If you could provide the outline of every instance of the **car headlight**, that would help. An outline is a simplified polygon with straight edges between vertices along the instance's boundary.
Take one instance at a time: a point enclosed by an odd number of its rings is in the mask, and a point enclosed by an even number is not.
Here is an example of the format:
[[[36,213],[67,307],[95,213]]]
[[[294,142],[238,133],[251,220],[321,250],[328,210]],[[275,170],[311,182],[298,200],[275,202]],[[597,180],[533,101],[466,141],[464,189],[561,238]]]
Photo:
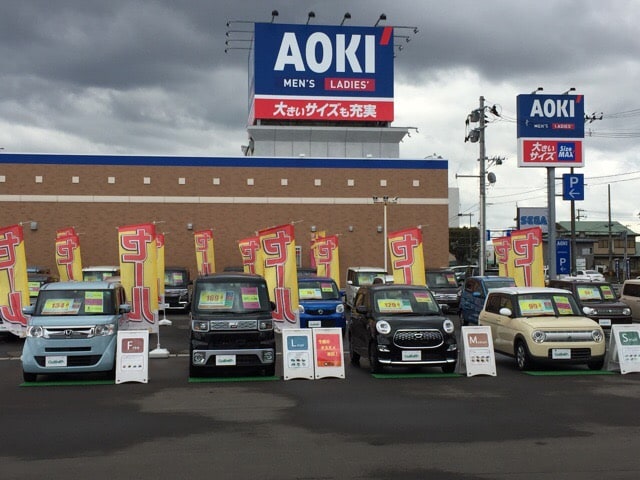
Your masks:
[[[443,328],[446,333],[450,334],[454,332],[455,328],[454,324],[450,319],[446,319],[443,323]]]
[[[261,331],[269,330],[273,330],[273,321],[271,320],[260,320],[258,323],[258,329]]]
[[[209,330],[209,322],[205,321],[199,321],[195,320],[193,321],[192,322],[192,329],[197,332],[208,332]]]
[[[542,343],[545,341],[546,337],[546,333],[540,330],[535,330],[537,331],[532,332],[531,336],[534,342],[538,343]]]
[[[303,305],[299,305],[298,307],[299,313],[303,314],[304,312],[305,314],[305,309]]]
[[[337,304],[336,311],[338,313],[344,313],[344,306],[343,304],[339,304],[338,306]]]
[[[597,329],[599,330],[593,330],[592,333],[592,337],[594,341],[599,343],[599,342],[603,341],[604,337],[602,330]]]
[[[597,315],[597,310],[593,308],[589,307],[584,307],[583,312],[587,315]]]
[[[44,330],[42,326],[29,326],[27,329],[27,336],[29,337],[38,338],[43,336],[44,332]]]
[[[97,336],[104,336],[113,335],[115,332],[115,324],[99,324],[101,325],[96,325],[93,330],[94,330],[94,335]]]
[[[626,316],[631,315],[631,310],[629,308],[625,308],[622,310],[622,314]]]
[[[376,330],[381,334],[386,335],[390,333],[391,331],[391,327],[389,323],[387,321],[381,320],[376,323]]]

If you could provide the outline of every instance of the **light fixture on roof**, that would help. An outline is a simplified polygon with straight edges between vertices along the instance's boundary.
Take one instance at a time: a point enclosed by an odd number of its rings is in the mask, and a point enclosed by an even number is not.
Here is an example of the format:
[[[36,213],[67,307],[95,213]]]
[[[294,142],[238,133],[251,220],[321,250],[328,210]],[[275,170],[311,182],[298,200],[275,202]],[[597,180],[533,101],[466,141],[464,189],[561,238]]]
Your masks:
[[[307,20],[306,25],[308,25],[311,18],[315,18],[316,15],[315,14],[313,11],[309,11],[311,12],[308,12],[308,16]]]
[[[342,26],[346,20],[351,19],[351,14],[348,12],[346,12],[343,17],[342,22],[341,20],[340,26]]]
[[[563,92],[563,95],[570,94],[568,93],[573,92],[577,89],[574,87],[570,87],[567,91]]]
[[[387,19],[387,18],[386,14],[382,13],[381,13],[378,19],[374,25],[374,27],[378,26],[379,22],[382,21],[386,21]]]
[[[278,10],[274,10],[271,12],[272,16],[271,22],[272,24],[274,22],[275,16],[276,18],[279,14]]]
[[[531,93],[534,94],[535,94],[544,90],[543,87],[536,87],[538,88]]]

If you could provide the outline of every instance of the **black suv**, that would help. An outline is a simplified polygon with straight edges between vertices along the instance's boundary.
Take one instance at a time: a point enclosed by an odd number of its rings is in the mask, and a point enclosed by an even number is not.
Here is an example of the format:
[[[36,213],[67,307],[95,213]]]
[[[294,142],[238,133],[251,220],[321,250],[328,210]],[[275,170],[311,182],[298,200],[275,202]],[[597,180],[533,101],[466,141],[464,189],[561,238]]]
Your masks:
[[[188,269],[184,267],[166,267],[164,274],[165,300],[168,309],[175,309],[188,310],[191,304],[192,290],[192,282],[190,279],[190,273]]]
[[[352,365],[359,365],[361,356],[368,357],[372,373],[379,373],[384,366],[437,366],[449,374],[455,370],[458,352],[453,322],[444,315],[433,295],[426,287],[414,285],[377,284],[360,287],[356,295],[349,325],[349,344]]]
[[[450,269],[426,269],[426,280],[428,288],[432,291],[437,301],[445,312],[458,312],[460,304],[461,286],[459,285],[454,271]]]
[[[631,309],[627,304],[619,300],[611,284],[604,282],[596,282],[584,280],[563,280],[549,280],[549,287],[565,289],[571,291],[576,299],[581,310],[585,315],[598,323],[606,333],[610,331],[612,325],[617,324],[631,324],[632,320]]]
[[[195,280],[191,311],[190,352],[189,372],[191,377],[198,377],[208,373],[221,373],[243,369],[259,369],[267,376],[275,376],[276,360],[276,349],[272,315],[274,304],[270,301],[266,281],[259,275],[239,273],[223,273],[200,277]]]

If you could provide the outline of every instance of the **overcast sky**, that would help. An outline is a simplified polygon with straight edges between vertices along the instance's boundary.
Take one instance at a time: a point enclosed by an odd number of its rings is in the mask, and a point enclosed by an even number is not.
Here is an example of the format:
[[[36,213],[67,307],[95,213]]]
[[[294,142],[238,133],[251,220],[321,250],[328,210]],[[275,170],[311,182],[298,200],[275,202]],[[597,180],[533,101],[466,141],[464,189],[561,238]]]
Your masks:
[[[504,165],[491,167],[498,181],[487,190],[487,226],[493,230],[515,225],[516,207],[546,207],[546,168],[517,168],[516,96],[543,87],[546,94],[559,94],[572,87],[585,96],[585,111],[603,118],[586,124],[585,157],[586,201],[575,203],[586,220],[608,221],[607,188],[610,184],[612,218],[640,232],[640,102],[637,97],[640,74],[640,1],[550,0],[539,2],[508,0],[421,0],[297,1],[127,0],[3,0],[0,9],[0,147],[6,152],[19,152],[239,156],[247,138],[247,53],[244,49],[225,52],[227,21],[271,21],[271,11],[279,10],[278,23],[305,23],[309,11],[316,13],[312,23],[338,25],[347,11],[351,13],[348,25],[372,26],[383,12],[388,19],[380,25],[417,27],[418,33],[399,28],[395,34],[411,34],[395,60],[395,127],[416,127],[400,146],[401,158],[422,158],[434,154],[449,160],[449,186],[460,188],[460,213],[472,213],[474,225],[478,220],[478,180],[455,175],[478,175],[478,144],[465,143],[465,119],[484,96],[487,106],[495,105],[501,117],[490,116],[485,138],[487,157],[505,157]],[[557,200],[557,221],[569,220],[569,202]],[[248,29],[253,25],[240,23],[231,28]],[[461,225],[468,225],[469,217],[462,217]],[[557,177],[569,170],[556,169]]]

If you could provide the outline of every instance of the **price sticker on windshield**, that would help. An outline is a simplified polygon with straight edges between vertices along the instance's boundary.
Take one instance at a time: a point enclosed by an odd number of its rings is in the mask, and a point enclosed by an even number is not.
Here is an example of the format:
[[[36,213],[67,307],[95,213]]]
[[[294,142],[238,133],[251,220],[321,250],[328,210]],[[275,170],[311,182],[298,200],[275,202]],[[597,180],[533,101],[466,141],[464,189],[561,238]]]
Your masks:
[[[379,311],[383,313],[400,312],[412,312],[411,304],[408,300],[400,299],[378,299],[378,305]]]

